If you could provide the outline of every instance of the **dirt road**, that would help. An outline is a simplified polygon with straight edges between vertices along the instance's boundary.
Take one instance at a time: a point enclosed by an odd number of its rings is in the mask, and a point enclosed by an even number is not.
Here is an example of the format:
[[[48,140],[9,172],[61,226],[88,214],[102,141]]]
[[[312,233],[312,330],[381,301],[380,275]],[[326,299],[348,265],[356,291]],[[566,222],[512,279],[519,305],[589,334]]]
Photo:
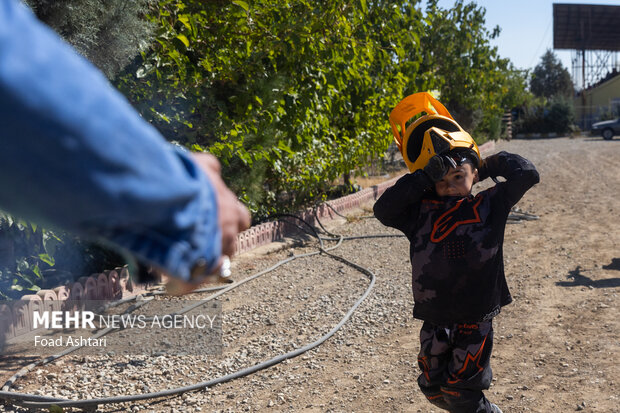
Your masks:
[[[505,241],[505,257],[508,282],[515,300],[495,319],[494,378],[488,397],[506,412],[620,412],[620,313],[618,309],[620,289],[620,139],[605,141],[599,138],[583,137],[521,141],[499,142],[495,149],[516,152],[535,162],[541,175],[541,183],[528,192],[518,205],[522,210],[538,215],[541,219],[508,225]],[[404,238],[378,238],[346,242],[336,253],[372,270],[378,276],[375,288],[346,325],[322,346],[267,370],[202,391],[175,398],[134,404],[99,406],[104,411],[179,411],[438,412],[424,400],[416,385],[419,320],[413,319],[408,244]],[[224,352],[220,359],[193,358],[139,357],[139,363],[126,363],[119,368],[119,358],[93,360],[77,355],[39,369],[17,382],[21,391],[89,397],[158,390],[199,381],[249,365],[312,341],[332,327],[369,284],[366,276],[335,260],[319,256],[299,259],[226,295],[223,301]],[[234,269],[238,277],[257,271],[290,254],[313,250],[313,245],[266,254],[255,252],[237,258]],[[396,233],[368,217],[371,205],[347,222],[332,228],[332,232],[347,235]]]

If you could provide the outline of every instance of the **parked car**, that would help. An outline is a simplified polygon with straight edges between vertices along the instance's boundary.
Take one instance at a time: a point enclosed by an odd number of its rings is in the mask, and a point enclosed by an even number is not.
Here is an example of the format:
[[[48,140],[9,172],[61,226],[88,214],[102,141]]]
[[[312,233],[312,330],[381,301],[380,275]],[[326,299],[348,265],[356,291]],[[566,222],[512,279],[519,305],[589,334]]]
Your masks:
[[[606,140],[611,140],[614,135],[620,135],[620,118],[617,119],[599,122],[593,124],[591,130],[591,135],[598,135],[602,136]]]

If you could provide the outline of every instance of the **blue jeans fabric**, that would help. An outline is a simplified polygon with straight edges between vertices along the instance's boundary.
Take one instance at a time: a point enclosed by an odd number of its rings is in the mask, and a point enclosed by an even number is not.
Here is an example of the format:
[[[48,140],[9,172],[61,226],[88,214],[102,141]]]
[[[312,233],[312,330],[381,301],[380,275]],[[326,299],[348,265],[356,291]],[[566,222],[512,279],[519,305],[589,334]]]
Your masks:
[[[2,0],[0,4],[0,209],[51,227],[58,227],[88,238],[100,238],[133,254],[141,260],[182,278],[188,278],[193,265],[199,258],[214,266],[221,255],[221,234],[217,219],[216,195],[208,179],[186,153],[168,144],[154,127],[142,119],[121,94],[111,86],[103,75],[47,27],[38,21],[30,11],[16,0]]]

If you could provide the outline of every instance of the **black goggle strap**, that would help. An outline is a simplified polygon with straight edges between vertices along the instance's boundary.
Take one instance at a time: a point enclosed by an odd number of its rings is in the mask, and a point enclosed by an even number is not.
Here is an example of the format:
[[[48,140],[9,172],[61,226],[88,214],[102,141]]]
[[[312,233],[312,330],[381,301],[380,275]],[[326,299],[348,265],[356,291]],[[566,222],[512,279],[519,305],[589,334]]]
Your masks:
[[[457,167],[457,163],[455,158],[451,155],[444,155],[444,161],[448,164],[445,166],[448,166],[452,168],[456,168]]]
[[[471,162],[471,160],[465,156],[461,154],[455,153],[445,154],[444,158],[450,165],[453,168],[457,168],[455,167],[460,166],[467,162]]]

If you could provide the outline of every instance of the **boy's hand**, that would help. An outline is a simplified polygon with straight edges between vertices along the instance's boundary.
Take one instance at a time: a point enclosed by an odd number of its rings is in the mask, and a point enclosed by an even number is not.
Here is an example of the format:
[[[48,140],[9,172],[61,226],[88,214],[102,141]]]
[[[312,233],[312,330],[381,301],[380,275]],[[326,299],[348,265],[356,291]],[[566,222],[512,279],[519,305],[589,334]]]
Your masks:
[[[434,183],[438,182],[445,176],[448,171],[450,167],[456,167],[456,163],[449,156],[441,155],[434,155],[429,161],[427,165],[423,169],[427,175]]]
[[[480,182],[490,177],[486,160],[481,160],[480,165],[478,169],[478,181]]]

